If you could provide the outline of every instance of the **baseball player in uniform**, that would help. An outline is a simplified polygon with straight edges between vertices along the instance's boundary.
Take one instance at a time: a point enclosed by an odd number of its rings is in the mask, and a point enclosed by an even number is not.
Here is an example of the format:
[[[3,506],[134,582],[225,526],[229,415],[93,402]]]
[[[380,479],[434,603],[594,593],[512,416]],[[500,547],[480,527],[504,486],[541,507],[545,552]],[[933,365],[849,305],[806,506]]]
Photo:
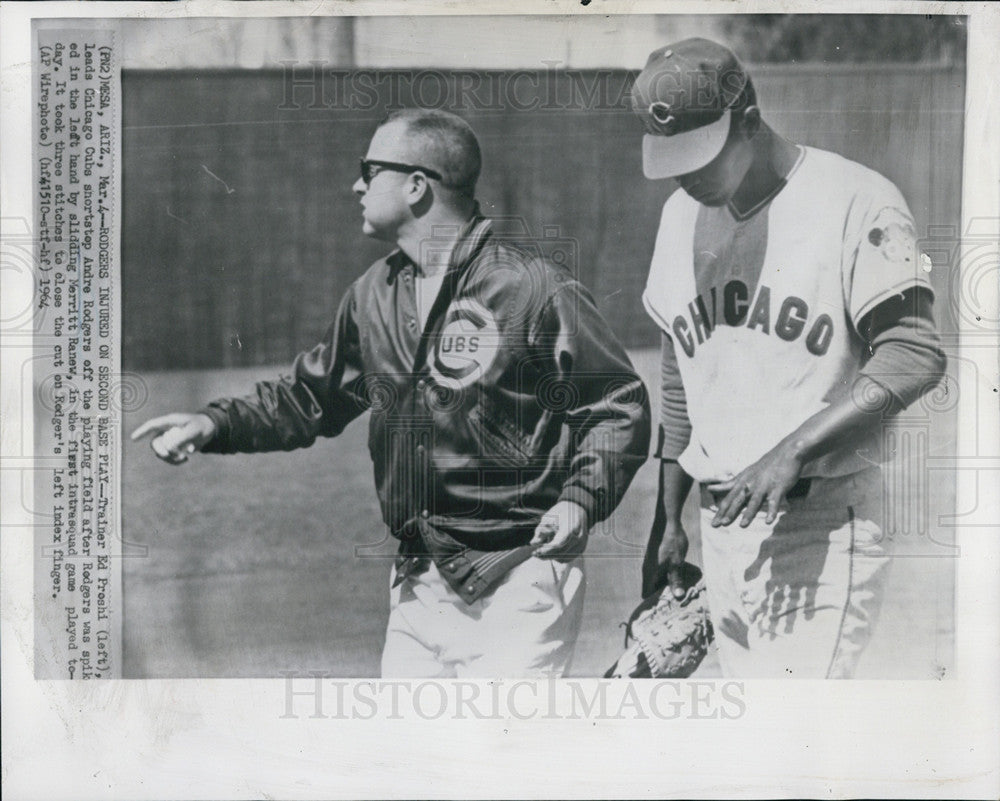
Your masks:
[[[249,397],[216,400],[198,413],[169,415],[146,422],[132,436],[153,435],[153,449],[167,462],[180,463],[195,451],[222,453],[286,450],[309,446],[318,436],[335,436],[364,411],[371,411],[369,445],[383,518],[400,544],[390,583],[390,615],[382,663],[382,676],[420,677],[561,675],[568,669],[580,624],[585,582],[582,558],[589,527],[611,514],[647,454],[650,434],[649,405],[643,384],[586,291],[566,269],[499,239],[473,198],[481,161],[477,138],[464,120],[446,112],[410,110],[391,115],[375,132],[354,188],[362,206],[364,233],[398,246],[351,284],[323,341],[297,357],[291,378],[260,383]]]
[[[694,483],[701,497],[701,537],[709,606],[724,674],[735,677],[848,677],[868,639],[880,602],[891,551],[879,527],[881,500],[880,460],[881,422],[936,385],[945,368],[931,313],[933,297],[906,202],[890,180],[836,154],[787,142],[763,122],[751,78],[730,50],[704,39],[688,39],[652,52],[634,87],[633,108],[644,122],[643,167],[647,179],[674,178],[680,188],[665,201],[643,303],[662,331],[662,402],[658,454],[661,464],[657,509],[643,567],[644,595],[667,583],[677,597],[684,593],[681,567],[689,544],[680,521],[682,505]]]

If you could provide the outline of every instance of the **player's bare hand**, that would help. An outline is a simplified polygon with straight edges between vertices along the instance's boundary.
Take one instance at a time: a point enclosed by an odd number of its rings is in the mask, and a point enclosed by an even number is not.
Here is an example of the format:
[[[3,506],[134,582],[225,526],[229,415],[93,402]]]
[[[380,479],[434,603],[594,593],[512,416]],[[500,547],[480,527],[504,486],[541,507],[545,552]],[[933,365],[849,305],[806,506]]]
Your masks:
[[[542,520],[536,528],[530,544],[536,546],[535,555],[542,558],[551,558],[563,561],[570,561],[583,553],[585,549],[589,531],[586,511],[579,505],[571,501],[560,501],[542,516]]]
[[[647,548],[642,567],[642,597],[646,598],[668,585],[673,596],[679,598],[684,596],[688,587],[684,568],[688,547],[688,536],[680,524],[665,528],[657,549]]]
[[[709,485],[709,490],[717,494],[725,492],[726,496],[720,503],[711,525],[717,527],[730,524],[742,513],[739,525],[745,529],[761,510],[766,510],[765,523],[772,524],[777,517],[779,508],[787,493],[799,479],[803,463],[791,446],[781,443],[752,465],[741,472],[733,480]]]
[[[131,439],[135,441],[147,436],[151,436],[151,447],[159,458],[171,464],[180,464],[187,461],[190,455],[199,450],[214,436],[216,428],[211,418],[203,414],[175,413],[154,418],[141,425],[131,433]]]

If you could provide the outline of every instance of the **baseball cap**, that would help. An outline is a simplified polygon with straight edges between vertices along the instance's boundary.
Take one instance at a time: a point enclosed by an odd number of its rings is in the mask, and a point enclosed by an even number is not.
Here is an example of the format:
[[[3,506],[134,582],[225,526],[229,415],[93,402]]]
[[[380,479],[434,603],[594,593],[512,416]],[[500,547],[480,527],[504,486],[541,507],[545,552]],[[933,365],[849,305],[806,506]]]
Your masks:
[[[643,141],[643,172],[648,179],[656,179],[680,176],[704,167],[721,152],[728,137],[731,113],[749,80],[747,73],[736,57],[728,48],[704,38],[690,38],[653,51],[634,85],[631,97],[633,110],[643,119],[646,131]]]

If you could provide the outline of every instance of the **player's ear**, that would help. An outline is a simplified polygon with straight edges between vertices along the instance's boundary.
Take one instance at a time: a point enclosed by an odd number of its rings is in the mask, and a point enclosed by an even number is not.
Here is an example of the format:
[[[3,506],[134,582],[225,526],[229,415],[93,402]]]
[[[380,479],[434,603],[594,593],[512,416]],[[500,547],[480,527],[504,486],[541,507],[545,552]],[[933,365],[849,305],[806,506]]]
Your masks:
[[[749,139],[754,137],[760,129],[761,123],[761,115],[759,107],[755,105],[751,105],[744,109],[741,115],[741,126],[745,136]]]
[[[407,176],[406,193],[406,197],[408,204],[412,207],[428,205],[432,197],[432,193],[429,180],[422,172],[414,172]]]

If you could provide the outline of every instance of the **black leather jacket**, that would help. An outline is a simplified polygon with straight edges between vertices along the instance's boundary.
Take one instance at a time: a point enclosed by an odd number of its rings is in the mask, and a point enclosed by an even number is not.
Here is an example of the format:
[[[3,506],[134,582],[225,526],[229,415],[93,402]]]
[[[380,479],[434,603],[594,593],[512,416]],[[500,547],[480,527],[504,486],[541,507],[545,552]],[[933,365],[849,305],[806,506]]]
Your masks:
[[[567,270],[494,235],[489,219],[475,218],[454,250],[442,289],[421,332],[415,303],[414,264],[399,250],[374,264],[350,287],[324,340],[296,358],[292,377],[260,383],[251,397],[215,401],[202,411],[215,421],[218,433],[203,451],[222,453],[285,450],[308,446],[319,436],[334,436],[365,410],[371,410],[369,446],[384,521],[397,537],[416,521],[442,531],[465,547],[493,551],[525,545],[542,515],[559,500],[573,500],[586,509],[590,524],[609,516],[647,455],[650,433],[649,406],[646,389],[585,288]]]

